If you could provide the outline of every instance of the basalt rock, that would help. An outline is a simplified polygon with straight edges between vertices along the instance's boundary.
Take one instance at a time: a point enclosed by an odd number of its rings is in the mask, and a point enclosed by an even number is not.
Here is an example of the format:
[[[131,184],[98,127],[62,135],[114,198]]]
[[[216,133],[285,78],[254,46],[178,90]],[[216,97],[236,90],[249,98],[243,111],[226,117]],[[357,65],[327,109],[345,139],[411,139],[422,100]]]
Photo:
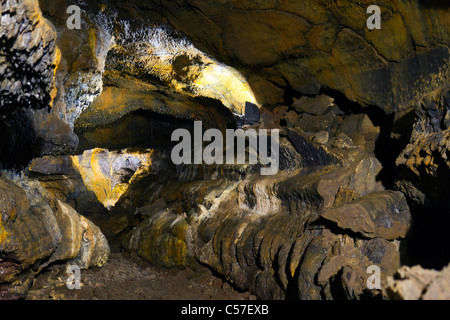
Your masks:
[[[80,116],[75,125],[75,131],[80,138],[79,150],[83,151],[97,147],[112,149],[121,149],[125,147],[154,148],[162,148],[172,144],[171,135],[174,130],[180,128],[192,129],[192,121],[203,121],[205,128],[216,128],[225,129],[234,125],[234,119],[231,113],[219,101],[207,98],[200,98],[190,97],[176,92],[169,88],[165,88],[160,85],[154,85],[129,76],[125,77],[117,72],[107,72],[104,77],[105,86],[103,91],[87,110]]]
[[[39,183],[23,176],[10,174],[1,176],[1,186],[9,185],[9,193],[5,191],[2,206],[6,211],[0,223],[0,298],[11,299],[23,298],[30,287],[35,276],[46,267],[54,263],[69,261],[83,268],[103,265],[107,260],[109,253],[108,243],[97,227],[66,204],[54,200]]]
[[[78,156],[49,156],[33,160],[28,169],[30,174],[42,183],[57,200],[73,204],[79,211],[89,215],[96,211],[93,207],[102,206],[108,210],[115,205],[130,184],[147,175],[152,167],[152,150],[125,150],[118,152],[98,148],[89,150]]]
[[[369,238],[383,238],[389,240],[393,240],[406,237],[411,225],[411,219],[406,201],[402,193],[389,191],[384,191],[377,193],[373,193],[342,206],[326,210],[322,213],[322,217],[335,223],[341,228],[353,231]]]
[[[448,79],[449,33],[449,12],[443,7],[429,5],[425,2],[404,0],[394,3],[386,0],[377,3],[382,13],[381,30],[369,30],[365,24],[369,16],[366,12],[368,6],[352,1],[331,4],[314,0],[300,2],[294,1],[266,1],[262,2],[244,1],[217,2],[206,0],[179,0],[166,3],[156,0],[150,2],[137,0],[132,3],[158,22],[164,19],[188,36],[199,47],[230,64],[254,68],[249,73],[250,84],[258,94],[257,98],[260,103],[281,102],[282,96],[276,88],[291,88],[302,94],[318,94],[321,87],[333,88],[342,92],[350,99],[364,105],[376,105],[387,112],[398,111],[407,108],[413,101],[418,102],[426,94],[441,87]],[[134,12],[128,9],[130,15]]]
[[[410,142],[397,158],[396,163],[400,168],[400,173],[396,183],[398,189],[406,194],[411,201],[418,205],[429,205],[446,206],[448,171],[450,164],[448,160],[449,140],[450,130],[446,121],[450,105],[449,88],[443,89],[426,96],[417,109],[416,113],[418,119],[413,128],[411,136]]]
[[[253,171],[246,171],[243,176],[237,175],[224,177],[223,169],[202,172],[199,166],[197,176],[182,172],[190,167],[179,167],[176,176],[170,166],[162,166],[140,182],[130,186],[113,211],[120,207],[124,210],[131,207],[140,208],[126,218],[138,226],[130,231],[122,228],[121,238],[123,247],[138,254],[144,259],[160,266],[173,267],[195,266],[195,260],[210,267],[242,290],[250,290],[262,299],[279,299],[289,297],[305,299],[333,299],[341,297],[356,299],[369,292],[365,284],[369,275],[366,271],[369,266],[377,264],[383,272],[382,283],[386,284],[386,276],[394,273],[401,265],[398,241],[407,235],[410,224],[410,215],[402,193],[385,191],[376,178],[382,166],[367,154],[362,153],[361,149],[341,150],[323,148],[324,159],[346,159],[339,162],[319,162],[315,167],[301,162],[295,167],[283,170],[274,176],[264,177]],[[363,203],[367,210],[354,210],[356,220],[373,225],[373,231],[352,230],[349,226],[336,227],[329,222],[327,212],[336,212],[342,208],[350,208],[357,203]],[[303,157],[309,149],[315,157],[315,149],[303,147],[302,152]],[[345,220],[344,216],[336,214],[337,218]],[[304,141],[305,146],[311,143]]]
[[[59,65],[55,75],[55,84],[58,90],[52,110],[52,113],[60,118],[73,129],[75,121],[79,116],[92,102],[101,92],[103,84],[102,79],[106,56],[112,42],[112,38],[107,34],[91,19],[83,12],[81,14],[80,29],[70,29],[67,25],[67,21],[70,15],[67,11],[69,4],[65,1],[59,0],[57,1],[40,1],[41,8],[46,17],[53,23],[58,34],[56,41],[56,45],[61,49],[61,57]]]

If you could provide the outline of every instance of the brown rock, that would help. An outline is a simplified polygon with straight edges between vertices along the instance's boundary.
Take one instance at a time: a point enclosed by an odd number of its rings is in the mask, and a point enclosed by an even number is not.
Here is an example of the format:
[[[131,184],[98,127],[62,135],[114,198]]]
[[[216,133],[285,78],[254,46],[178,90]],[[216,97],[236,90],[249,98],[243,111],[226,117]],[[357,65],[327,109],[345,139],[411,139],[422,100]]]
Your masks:
[[[406,201],[402,193],[391,191],[381,191],[383,192],[373,193],[342,206],[325,210],[322,214],[322,218],[335,222],[340,228],[347,229],[373,239],[379,237],[389,240],[393,240],[406,237],[411,226],[411,218]]]
[[[299,112],[303,112],[318,116],[319,115],[324,115],[328,109],[334,105],[334,99],[326,95],[320,95],[313,98],[305,96],[299,99],[295,100],[292,106]]]
[[[263,67],[256,74],[271,80],[282,88],[288,85],[303,94],[318,94],[321,86],[341,91],[350,99],[369,105],[377,105],[388,112],[407,108],[412,101],[419,100],[421,95],[439,88],[448,78],[448,48],[437,44],[448,43],[449,27],[445,22],[449,20],[449,11],[419,2],[401,1],[394,6],[387,0],[376,3],[382,8],[382,30],[367,30],[366,23],[369,16],[366,12],[367,6],[362,6],[356,1],[347,1],[344,11],[340,3],[323,3],[315,1],[264,1],[260,2],[244,1],[237,3],[220,3],[209,0],[184,1],[179,0],[164,6],[158,13],[164,16],[167,21],[186,34],[198,44],[204,46],[224,61],[237,61],[245,66]],[[150,8],[158,3],[135,0],[141,5]],[[429,68],[433,64],[443,68],[442,72],[438,68]],[[420,44],[420,50],[416,49],[413,44]],[[275,96],[262,102],[273,100],[277,100]],[[385,32],[385,30],[396,30],[396,32]],[[416,30],[413,34],[407,30]]]
[[[0,211],[1,217],[0,221],[0,225],[9,221],[14,221],[17,216],[25,213],[29,210],[30,206],[29,201],[26,196],[25,192],[18,186],[4,177],[3,175],[0,179],[0,204],[1,202]],[[0,237],[1,240],[1,234]]]
[[[110,249],[107,240],[99,228],[92,222],[86,218],[80,215],[81,225],[83,229],[83,233],[81,242],[81,246],[78,255],[70,262],[79,266],[83,269],[94,267],[100,267],[104,265],[108,259],[110,253]]]
[[[370,118],[365,114],[358,114],[356,115],[351,115],[345,118],[342,124],[341,123],[337,130],[337,135],[342,133],[348,136],[352,140],[355,145],[363,147],[367,151],[373,151],[380,132],[380,127],[374,126]]]

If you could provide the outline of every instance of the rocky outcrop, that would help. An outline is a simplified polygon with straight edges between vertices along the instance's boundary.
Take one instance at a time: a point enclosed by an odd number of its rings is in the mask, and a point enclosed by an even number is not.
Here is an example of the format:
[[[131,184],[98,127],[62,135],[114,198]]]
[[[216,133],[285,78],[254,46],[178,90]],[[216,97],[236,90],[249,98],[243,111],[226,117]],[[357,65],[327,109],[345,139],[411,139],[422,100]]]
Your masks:
[[[24,297],[29,289],[36,274],[51,264],[67,262],[85,268],[104,265],[109,255],[108,242],[99,229],[92,222],[81,216],[67,204],[54,200],[39,183],[23,176],[11,175],[2,175],[0,185],[3,190],[2,195],[2,217],[0,223],[0,299],[15,299]]]
[[[52,113],[58,116],[73,129],[75,121],[78,117],[92,102],[101,92],[103,84],[102,79],[106,56],[112,42],[112,38],[107,34],[91,19],[84,13],[81,14],[81,29],[72,29],[68,28],[66,23],[70,15],[67,11],[69,5],[64,1],[40,1],[41,8],[46,17],[53,23],[57,31],[58,35],[55,41],[61,52],[61,59],[55,75],[55,84],[58,89]]]
[[[61,201],[71,203],[76,207],[78,202],[86,202],[84,205],[93,203],[91,195],[95,195],[96,201],[109,210],[113,207],[130,185],[148,174],[152,167],[152,150],[123,150],[119,152],[102,149],[93,149],[76,156],[61,156],[53,157],[49,156],[33,160],[28,169],[29,173],[41,182],[44,187],[48,189],[51,194]],[[93,208],[79,207],[83,213],[94,213]]]
[[[439,90],[428,95],[422,100],[418,107],[416,112],[418,121],[413,126],[410,142],[396,160],[396,164],[400,167],[401,171],[396,183],[397,187],[409,197],[414,204],[419,205],[431,205],[446,206],[447,191],[447,187],[446,183],[450,166],[448,159],[449,139],[449,125],[448,121],[450,104],[450,92],[448,87],[442,90]]]
[[[262,299],[298,298],[311,299],[359,298],[364,294],[381,294],[366,287],[367,267],[375,264],[382,269],[382,283],[401,266],[399,241],[407,236],[412,221],[402,193],[385,191],[375,178],[381,169],[379,162],[356,147],[352,149],[326,149],[339,159],[347,159],[341,164],[330,162],[313,167],[298,164],[271,177],[262,177],[250,170],[242,175],[228,175],[225,179],[225,168],[211,171],[191,168],[198,175],[182,174],[188,167],[180,167],[175,176],[168,166],[163,165],[138,184],[130,186],[111,213],[116,221],[126,210],[128,224],[137,226],[132,230],[121,227],[114,234],[122,239],[122,246],[155,265],[169,267],[195,266],[197,261],[212,268],[240,289],[250,290]],[[302,156],[306,156],[304,148]]]

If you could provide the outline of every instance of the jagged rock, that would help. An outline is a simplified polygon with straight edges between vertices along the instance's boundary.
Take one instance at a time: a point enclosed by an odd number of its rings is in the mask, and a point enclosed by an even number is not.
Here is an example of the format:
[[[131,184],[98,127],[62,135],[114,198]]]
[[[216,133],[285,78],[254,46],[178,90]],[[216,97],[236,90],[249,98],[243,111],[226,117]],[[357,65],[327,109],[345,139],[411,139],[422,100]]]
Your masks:
[[[317,143],[320,144],[324,145],[328,143],[329,139],[329,133],[326,131],[320,131],[313,137],[312,141]]]
[[[305,112],[296,125],[306,132],[314,132],[327,131],[331,133],[334,133],[336,129],[338,124],[338,120],[336,116],[332,111],[324,115],[311,115]]]
[[[393,240],[406,237],[411,227],[411,218],[406,200],[401,192],[385,191],[373,193],[342,206],[329,209],[324,211],[320,216],[335,223],[341,228],[350,230],[370,238],[383,238],[387,240]]]
[[[333,143],[333,147],[340,149],[346,149],[355,148],[355,146],[351,138],[346,135],[347,134],[341,133],[336,137],[336,138]]]
[[[375,145],[380,133],[380,127],[373,124],[368,115],[364,114],[357,114],[346,117],[337,129],[336,134],[338,135],[342,133],[348,136],[352,140],[355,145],[363,147],[366,151],[370,152],[375,150]]]
[[[24,1],[3,1],[1,9],[2,28],[0,32],[0,36],[3,40],[1,48],[0,73],[2,75],[0,107],[2,116],[0,123],[0,131],[3,138],[0,147],[0,158],[3,166],[9,168],[24,168],[33,157],[48,154],[66,154],[72,151],[77,147],[78,139],[69,127],[57,115],[50,112],[57,105],[55,101],[58,91],[55,74],[58,69],[61,53],[56,43],[57,33],[53,24],[43,17],[37,0],[28,0]]]
[[[326,95],[320,95],[312,98],[305,96],[299,99],[295,100],[292,105],[295,109],[295,110],[299,112],[303,112],[318,116],[325,114],[328,109],[334,105],[334,99]]]
[[[80,29],[71,30],[67,26],[67,21],[70,15],[67,11],[68,4],[63,0],[57,0],[55,1],[40,1],[40,5],[42,10],[46,16],[54,25],[58,33],[56,43],[61,51],[61,59],[55,75],[55,84],[58,90],[52,110],[52,114],[59,117],[72,129],[77,118],[92,102],[102,91],[103,84],[102,77],[104,70],[106,56],[112,43],[112,37],[107,34],[91,19],[83,12],[81,12],[81,18]]]
[[[450,298],[449,292],[450,284],[450,267],[445,267],[442,271],[424,269],[418,266],[409,267],[405,266],[400,268],[396,274],[388,279],[388,285],[384,291],[385,297],[389,299],[404,300],[449,300]]]
[[[447,89],[436,92],[426,96],[417,112],[418,116],[418,120],[414,125],[411,136],[410,142],[401,153],[396,160],[396,165],[400,168],[400,173],[396,180],[396,187],[407,195],[408,199],[417,205],[431,205],[447,207],[446,201],[448,194],[448,180],[450,164],[448,157],[448,151],[450,147],[450,129],[445,127],[444,123],[445,116],[450,109],[449,98],[450,91],[447,87]]]

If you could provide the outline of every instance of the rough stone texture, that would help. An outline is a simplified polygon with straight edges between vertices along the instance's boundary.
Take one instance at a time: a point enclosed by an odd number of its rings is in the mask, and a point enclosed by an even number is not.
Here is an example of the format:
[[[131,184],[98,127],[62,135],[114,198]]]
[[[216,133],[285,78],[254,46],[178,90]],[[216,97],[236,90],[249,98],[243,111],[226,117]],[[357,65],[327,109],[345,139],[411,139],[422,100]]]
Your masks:
[[[134,4],[142,9],[147,9],[146,14],[157,18],[163,16],[167,21],[189,37],[196,45],[231,65],[252,66],[258,76],[249,76],[250,84],[256,92],[265,92],[256,98],[262,103],[277,100],[274,96],[266,97],[269,91],[281,98],[275,87],[289,87],[303,94],[317,94],[321,86],[340,90],[350,99],[366,105],[376,105],[388,112],[404,109],[413,101],[419,101],[423,95],[439,88],[448,80],[449,37],[450,33],[449,12],[446,7],[432,6],[427,2],[402,0],[394,3],[386,0],[377,2],[382,11],[382,30],[369,30],[365,24],[369,16],[366,12],[367,7],[373,3],[369,1],[328,2],[319,0],[299,1],[236,1],[218,2],[207,0],[178,0],[167,3],[156,0],[150,2],[135,0]]]
[[[8,174],[1,177],[0,186],[9,186],[2,199],[2,207],[7,210],[7,214],[3,214],[0,223],[0,299],[14,299],[23,298],[31,285],[35,275],[50,264],[69,260],[83,268],[102,265],[106,260],[109,254],[109,248],[108,243],[97,227],[66,204],[54,200],[39,183],[23,176]]]
[[[440,271],[424,269],[419,266],[408,267],[404,266],[392,277],[388,278],[387,288],[384,291],[385,297],[389,299],[402,300],[450,300],[450,267],[448,266]]]
[[[60,52],[55,42],[57,34],[53,25],[43,17],[37,0],[27,0],[25,1],[2,1],[1,5],[0,52],[0,71],[1,77],[0,96],[0,113],[2,117],[0,123],[0,132],[3,138],[0,144],[0,162],[3,167],[9,168],[14,167],[19,168],[25,166],[31,157],[50,152],[67,152],[70,148],[65,147],[66,142],[58,141],[58,137],[49,137],[48,133],[43,132],[43,126],[61,127],[57,119],[46,118],[55,98],[57,91],[55,84],[55,74],[60,58]],[[59,138],[65,139],[66,132],[62,133],[60,128]],[[39,110],[39,117],[34,117],[33,110]]]
[[[333,106],[334,99],[325,95],[321,95],[312,98],[305,96],[301,98],[294,101],[292,105],[298,112],[304,112],[309,113],[316,116],[325,114],[326,110]]]
[[[84,152],[82,155],[71,157],[73,168],[79,172],[86,187],[96,195],[98,200],[108,209],[115,205],[129,185],[142,176],[147,174],[151,168],[152,160],[152,151],[148,150],[141,152],[134,152],[125,150],[121,152],[110,152],[104,149],[95,149]]]
[[[400,267],[400,256],[398,241],[405,236],[409,228],[410,216],[404,198],[400,193],[385,191],[376,178],[381,168],[379,162],[357,148],[347,150],[325,149],[323,154],[332,153],[328,157],[322,155],[316,166],[301,162],[295,167],[281,171],[275,176],[263,177],[251,171],[243,172],[243,176],[225,174],[225,167],[218,166],[215,171],[204,167],[181,167],[177,169],[178,179],[167,179],[172,176],[170,167],[162,165],[139,183],[131,185],[111,213],[117,219],[125,211],[138,207],[134,214],[127,214],[128,224],[138,226],[131,231],[122,228],[114,235],[122,240],[123,247],[138,254],[144,259],[160,266],[191,267],[195,260],[209,266],[240,289],[249,290],[262,299],[298,298],[303,299],[335,299],[339,298],[358,299],[365,294],[381,294],[366,289],[366,281],[369,275],[366,271],[369,265],[379,265],[382,271],[382,283]],[[348,231],[346,227],[334,227],[320,217],[327,212],[359,203],[366,203],[367,210],[354,210],[355,218],[373,225],[376,231],[368,238],[366,233]],[[317,152],[305,142],[301,156],[307,157],[307,149],[314,158]],[[330,159],[342,159],[341,163],[334,162]],[[178,243],[178,250],[174,250],[174,243]],[[229,168],[236,172],[239,167]],[[392,227],[386,225],[391,220]],[[291,156],[299,157],[298,153]]]
[[[416,112],[418,120],[414,125],[411,136],[410,142],[396,160],[396,164],[400,167],[401,171],[396,183],[397,187],[409,197],[413,203],[420,205],[435,205],[446,206],[448,173],[449,173],[450,164],[448,157],[450,131],[447,120],[450,108],[450,91],[448,87],[442,90],[439,90],[428,95],[421,101]]]
[[[234,124],[234,119],[231,113],[219,101],[206,98],[195,98],[175,92],[169,88],[142,81],[115,71],[105,73],[105,86],[103,92],[79,118],[76,123],[75,131],[80,138],[80,152],[97,147],[112,149],[121,149],[125,146],[145,148],[165,147],[171,143],[170,138],[173,131],[179,128],[191,128],[193,120],[202,121],[206,128],[217,128],[224,129]]]
[[[109,210],[118,201],[129,185],[146,175],[152,167],[152,150],[135,150],[109,151],[105,149],[93,149],[76,156],[49,156],[35,159],[28,168],[29,173],[37,178],[49,192],[57,199],[63,202],[73,203],[82,213],[93,214],[96,210],[91,206],[97,202]],[[93,194],[97,201],[91,199]],[[89,207],[83,206],[82,202]]]
[[[37,142],[40,146],[39,156],[48,155],[54,155],[69,154],[75,152],[78,146],[79,140],[75,133],[72,130],[62,119],[55,115],[42,110],[36,111],[31,110],[27,114],[31,122],[32,129],[36,132]]]
[[[29,108],[40,109],[50,105],[56,93],[54,86],[54,72],[58,62],[59,52],[55,44],[56,34],[53,25],[43,18],[37,0],[13,1],[1,1],[1,19],[0,38],[2,44],[0,48],[0,73],[2,77],[0,92],[2,98],[0,102],[0,113],[4,115],[18,108]]]
[[[126,27],[124,32],[116,36],[116,43],[109,53],[106,65],[106,70],[116,70],[129,75],[148,80],[151,76],[156,77],[161,82],[167,85],[177,92],[193,97],[201,96],[219,100],[231,111],[238,114],[244,114],[244,109],[246,102],[257,104],[255,97],[247,81],[238,71],[231,67],[220,63],[196,48],[186,38],[180,38],[166,30],[157,26],[141,27],[137,30],[130,30],[129,21],[123,22],[118,21],[117,23]]]
[[[27,173],[39,180],[19,179],[18,188],[5,178],[0,179],[1,198],[0,247],[0,296],[21,298],[29,287],[36,270],[67,259],[84,267],[103,265],[110,251],[101,230],[69,207],[68,202],[80,212],[94,213],[99,205],[111,208],[111,216],[102,221],[106,230],[128,250],[161,267],[187,267],[199,262],[210,267],[240,289],[253,291],[259,298],[354,299],[381,293],[366,288],[367,267],[374,264],[382,268],[382,283],[400,267],[400,251],[412,221],[402,193],[385,190],[378,178],[382,167],[375,156],[375,141],[390,124],[374,125],[370,111],[335,105],[333,89],[362,105],[374,105],[389,114],[415,107],[418,117],[409,145],[396,161],[402,171],[396,185],[415,204],[446,202],[448,194],[448,110],[449,10],[418,1],[379,2],[383,12],[382,30],[368,31],[365,26],[369,1],[242,1],[214,2],[206,0],[144,1],[134,0],[119,4],[82,1],[82,30],[72,31],[65,27],[67,1],[41,1],[45,14],[55,23],[57,32],[42,18],[36,1],[21,2],[10,25],[9,1],[1,1],[1,40],[12,53],[0,54],[0,74],[6,74],[2,89],[0,133],[10,139],[2,139],[0,151],[10,165],[23,155],[14,151],[41,142],[32,153],[40,155],[72,153],[78,142],[71,128],[80,136],[79,156],[46,157],[32,161]],[[272,107],[283,101],[284,105],[262,112],[262,123],[253,127],[281,129],[279,174],[271,177],[258,176],[258,166],[172,166],[167,139],[175,127],[191,128],[192,120],[203,120],[205,127],[227,128],[235,125],[230,111],[242,114],[242,103],[250,100]],[[138,161],[125,153],[92,148],[99,147],[121,150],[127,147],[151,148],[151,142],[163,150],[150,160],[136,150]],[[28,72],[43,71],[30,93],[26,78],[16,66]],[[200,51],[182,36],[153,25],[164,20],[190,38]],[[19,95],[31,109],[44,110],[10,114]],[[34,57],[43,54],[36,62],[15,53],[13,39]],[[216,59],[240,69],[247,79],[221,63]],[[54,74],[59,55],[55,43],[61,47],[61,63]],[[439,297],[441,284],[434,284],[432,293]],[[142,158],[146,158],[143,171],[139,172]],[[26,136],[26,144],[14,145]],[[19,72],[18,81],[9,81]]]
[[[75,121],[78,117],[92,102],[101,93],[103,84],[102,79],[106,56],[111,44],[112,38],[107,34],[91,19],[83,12],[81,15],[81,30],[72,30],[67,27],[66,22],[70,15],[67,11],[67,7],[70,5],[67,1],[61,0],[55,1],[40,1],[40,5],[43,12],[50,21],[52,21],[58,34],[56,42],[61,51],[61,59],[55,75],[55,84],[58,89],[52,113],[62,119],[73,129]]]
[[[321,216],[326,219],[334,222],[341,228],[350,230],[370,238],[383,238],[389,240],[394,240],[400,238],[405,238],[411,226],[411,219],[408,206],[402,192],[384,191],[377,193],[373,193],[342,206],[329,209],[323,212]]]

